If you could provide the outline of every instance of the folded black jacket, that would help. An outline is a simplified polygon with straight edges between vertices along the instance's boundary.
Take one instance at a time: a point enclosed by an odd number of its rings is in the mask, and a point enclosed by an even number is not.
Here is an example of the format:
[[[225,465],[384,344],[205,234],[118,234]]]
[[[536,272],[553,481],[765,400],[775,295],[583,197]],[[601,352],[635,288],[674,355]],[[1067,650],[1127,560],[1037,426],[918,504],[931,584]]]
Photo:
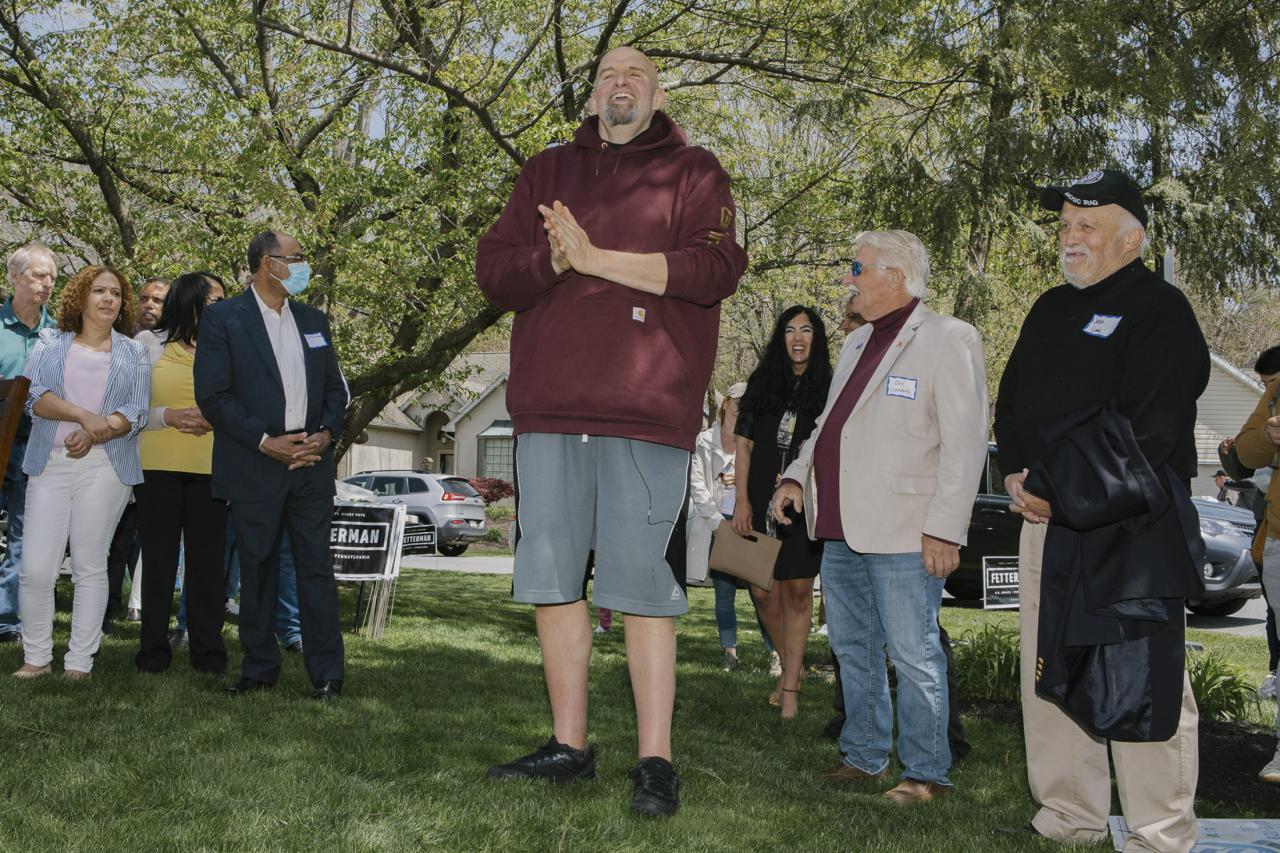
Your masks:
[[[1164,741],[1175,733],[1180,718],[1185,649],[1184,599],[1203,595],[1204,547],[1187,483],[1165,465],[1154,473],[1139,448],[1129,420],[1111,407],[1092,406],[1066,415],[1043,431],[1044,454],[1028,474],[1025,489],[1050,501],[1053,517],[1046,535],[1042,567],[1036,679],[1036,694],[1059,704],[1081,726],[1098,737],[1122,741]]]

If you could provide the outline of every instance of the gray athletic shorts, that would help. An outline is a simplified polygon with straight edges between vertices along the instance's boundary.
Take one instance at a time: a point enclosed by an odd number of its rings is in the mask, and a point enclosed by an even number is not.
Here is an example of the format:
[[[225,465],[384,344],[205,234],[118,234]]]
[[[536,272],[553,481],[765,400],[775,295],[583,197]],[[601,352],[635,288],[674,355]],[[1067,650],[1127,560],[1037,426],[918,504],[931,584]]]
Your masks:
[[[519,434],[515,452],[517,530],[514,564],[513,593],[517,601],[535,604],[558,604],[583,600],[594,551],[593,604],[620,612],[648,616],[677,616],[688,612],[685,590],[685,521],[691,453],[677,448],[625,438],[541,433]]]

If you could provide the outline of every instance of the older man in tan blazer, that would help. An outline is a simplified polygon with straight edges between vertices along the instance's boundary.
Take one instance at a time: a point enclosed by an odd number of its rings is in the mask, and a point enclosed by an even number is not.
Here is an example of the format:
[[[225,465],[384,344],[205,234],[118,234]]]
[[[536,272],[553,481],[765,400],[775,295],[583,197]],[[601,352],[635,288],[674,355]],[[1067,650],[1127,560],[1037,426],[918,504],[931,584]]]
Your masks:
[[[898,753],[904,768],[901,782],[884,796],[898,804],[930,800],[950,790],[946,664],[936,625],[944,579],[957,567],[987,450],[987,414],[984,360],[980,337],[972,325],[939,315],[922,304],[929,268],[927,251],[916,235],[903,231],[860,233],[856,258],[845,281],[856,293],[853,306],[868,322],[845,340],[823,415],[773,497],[773,513],[781,523],[788,523],[787,509],[806,507],[810,536],[826,541],[821,571],[831,645],[842,673],[847,718],[839,739],[844,762],[821,775],[829,782],[875,784],[887,778],[893,719],[883,650],[886,646],[897,671]]]

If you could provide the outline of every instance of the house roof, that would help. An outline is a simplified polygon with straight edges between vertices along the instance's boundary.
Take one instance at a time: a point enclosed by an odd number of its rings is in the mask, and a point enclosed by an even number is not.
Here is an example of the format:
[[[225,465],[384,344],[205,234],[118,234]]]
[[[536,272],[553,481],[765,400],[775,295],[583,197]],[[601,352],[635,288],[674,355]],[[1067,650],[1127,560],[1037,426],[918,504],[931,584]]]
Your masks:
[[[509,371],[510,359],[510,352],[475,352],[461,355],[451,364],[446,373],[461,372],[467,371],[467,376],[460,384],[464,388],[478,394],[488,390],[492,384],[500,375],[505,377]]]
[[[392,401],[386,405],[376,417],[369,424],[370,428],[387,429],[410,432],[421,432],[423,428],[399,408],[399,401]]]
[[[1221,356],[1210,351],[1211,365],[1217,367],[1251,390],[1260,393],[1264,388],[1263,384],[1255,377],[1236,367]]]
[[[464,354],[455,359],[445,371],[444,377],[449,384],[445,387],[413,395],[412,401],[401,408],[411,410],[415,405],[428,413],[434,411],[444,412],[454,417],[478,397],[482,398],[492,391],[493,384],[500,376],[505,378],[509,370],[510,354],[505,352],[481,352]],[[414,413],[425,418],[423,413]]]
[[[492,380],[490,384],[461,409],[443,428],[444,432],[451,433],[455,432],[457,425],[488,397],[500,388],[504,388],[507,380],[507,373],[503,372]]]

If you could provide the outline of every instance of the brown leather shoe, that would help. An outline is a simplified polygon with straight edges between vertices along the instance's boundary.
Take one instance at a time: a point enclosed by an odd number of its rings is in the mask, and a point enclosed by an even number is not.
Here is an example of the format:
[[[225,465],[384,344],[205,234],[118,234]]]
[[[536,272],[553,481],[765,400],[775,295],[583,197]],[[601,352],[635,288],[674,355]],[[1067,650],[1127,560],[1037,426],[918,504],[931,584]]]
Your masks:
[[[835,784],[853,783],[858,784],[879,784],[884,782],[888,775],[888,767],[875,774],[870,774],[842,762],[830,770],[823,771],[818,774],[820,779],[825,782]]]
[[[885,793],[885,798],[901,805],[905,805],[917,802],[928,802],[946,795],[950,792],[950,787],[933,782],[927,782],[910,779],[903,779],[897,786]]]

